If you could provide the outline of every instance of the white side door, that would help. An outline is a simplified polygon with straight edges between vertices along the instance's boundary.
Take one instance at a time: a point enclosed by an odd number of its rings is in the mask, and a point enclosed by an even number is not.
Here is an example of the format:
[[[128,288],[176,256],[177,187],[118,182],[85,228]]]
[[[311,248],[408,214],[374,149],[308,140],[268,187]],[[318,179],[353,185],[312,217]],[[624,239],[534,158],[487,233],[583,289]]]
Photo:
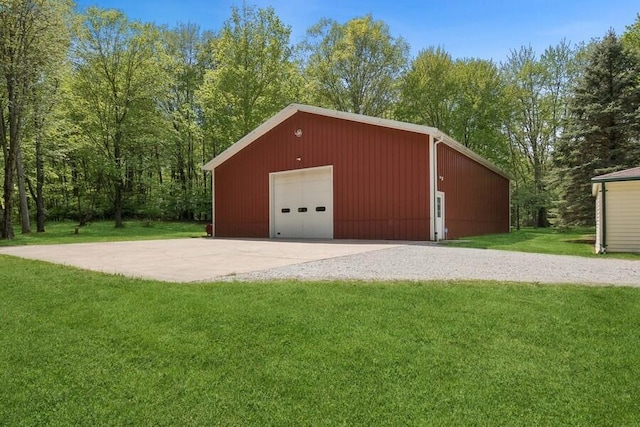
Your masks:
[[[437,191],[436,194],[436,202],[435,209],[436,213],[435,224],[435,241],[446,239],[445,228],[445,196],[444,192]]]

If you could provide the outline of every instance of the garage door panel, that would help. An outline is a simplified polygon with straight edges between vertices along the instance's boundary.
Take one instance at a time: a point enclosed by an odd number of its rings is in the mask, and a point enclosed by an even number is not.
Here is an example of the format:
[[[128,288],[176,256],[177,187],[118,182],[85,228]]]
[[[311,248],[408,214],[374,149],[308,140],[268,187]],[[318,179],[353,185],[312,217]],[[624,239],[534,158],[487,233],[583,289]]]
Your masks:
[[[281,238],[333,238],[333,188],[331,168],[321,168],[276,174],[272,177],[274,233],[274,237]]]
[[[297,235],[302,232],[302,224],[297,213],[297,209],[301,202],[301,185],[290,176],[286,175],[276,177],[274,184],[274,204],[275,210],[274,214],[275,222],[276,237],[289,237]]]

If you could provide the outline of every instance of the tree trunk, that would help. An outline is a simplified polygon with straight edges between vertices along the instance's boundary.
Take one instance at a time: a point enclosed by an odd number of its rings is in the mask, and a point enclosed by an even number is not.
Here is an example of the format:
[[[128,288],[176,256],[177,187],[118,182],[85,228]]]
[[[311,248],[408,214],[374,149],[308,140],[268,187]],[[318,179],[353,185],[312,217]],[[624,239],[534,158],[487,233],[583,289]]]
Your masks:
[[[13,156],[10,149],[5,163],[3,192],[4,204],[5,202],[4,211],[2,217],[2,222],[0,225],[0,238],[5,239],[13,239],[14,236],[12,222],[12,215],[13,205],[12,201],[13,197],[13,174],[15,163],[15,156]]]
[[[4,176],[3,189],[4,209],[0,226],[0,239],[13,239],[14,235],[13,230],[12,221],[14,178],[14,173],[16,165],[16,157],[19,147],[19,143],[18,139],[19,135],[19,110],[14,88],[10,80],[7,85],[7,93],[9,93],[8,114],[9,133],[7,136],[7,128],[4,115],[4,108],[0,108],[0,136],[2,139],[2,145],[4,153]]]
[[[545,202],[541,201],[546,193],[546,190],[543,178],[544,173],[543,170],[543,163],[540,156],[534,156],[533,167],[534,186],[536,193],[536,202],[538,205],[534,213],[534,227],[546,228],[549,227],[548,214],[546,206],[539,206]],[[534,148],[534,155],[538,150]]]
[[[1,200],[0,201],[0,225],[4,223],[4,209]],[[1,228],[0,231],[0,239],[4,238]]]
[[[37,133],[35,142],[36,146],[36,195],[37,225],[37,232],[41,233],[45,231],[45,211],[44,188],[44,171],[41,135],[41,128]]]
[[[28,176],[25,176],[28,187],[31,195],[36,204],[36,210],[37,232],[41,233],[45,231],[45,206],[43,190],[44,184],[43,156],[42,149],[42,138],[43,120],[34,119],[35,139],[36,174],[36,188],[34,189],[31,181]]]
[[[3,200],[5,200],[4,208],[0,202],[0,239],[12,239],[13,237],[12,227],[11,220],[11,192],[7,190],[7,186],[11,185],[11,179],[8,175],[7,166],[9,162],[9,158],[5,158],[5,172],[3,190]]]
[[[28,201],[26,188],[25,177],[22,153],[22,149],[18,149],[16,157],[16,167],[20,205],[21,230],[22,234],[30,234],[31,230]]]
[[[543,228],[548,228],[550,225],[548,218],[548,214],[547,209],[546,207],[539,207],[536,213],[537,220],[536,223],[536,227]]]
[[[122,168],[121,149],[122,133],[118,130],[115,135],[114,140],[114,154],[116,170],[114,207],[115,225],[116,228],[123,228],[124,226],[122,211],[123,211],[124,183],[124,174]]]
[[[115,227],[120,228],[124,227],[123,216],[123,185],[121,179],[118,179],[116,186],[116,190],[114,206],[115,210]]]

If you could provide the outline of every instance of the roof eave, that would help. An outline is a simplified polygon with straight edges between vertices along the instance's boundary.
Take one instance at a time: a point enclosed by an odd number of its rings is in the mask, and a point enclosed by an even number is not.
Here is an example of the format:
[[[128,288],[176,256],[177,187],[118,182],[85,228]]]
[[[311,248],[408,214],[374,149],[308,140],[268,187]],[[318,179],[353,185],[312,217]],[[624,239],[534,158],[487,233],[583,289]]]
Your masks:
[[[269,119],[235,143],[230,146],[220,154],[202,166],[202,170],[208,170],[213,171],[214,169],[225,161],[232,157],[254,141],[294,114],[298,111],[296,104],[291,104]]]
[[[512,180],[512,177],[507,173],[491,162],[457,141],[450,137],[446,134],[436,129],[437,133],[436,136],[441,138],[443,142],[452,148],[470,158],[481,164],[501,176],[509,180]]]
[[[633,176],[631,177],[622,177],[614,178],[616,177],[608,178],[592,178],[591,183],[614,182],[635,181],[640,181],[640,176]]]
[[[298,112],[302,112],[367,124],[434,136],[455,150],[460,152],[510,181],[510,176],[495,165],[436,128],[358,114],[299,104],[290,104],[254,130],[246,135],[203,166],[202,169],[211,171],[281,123]]]

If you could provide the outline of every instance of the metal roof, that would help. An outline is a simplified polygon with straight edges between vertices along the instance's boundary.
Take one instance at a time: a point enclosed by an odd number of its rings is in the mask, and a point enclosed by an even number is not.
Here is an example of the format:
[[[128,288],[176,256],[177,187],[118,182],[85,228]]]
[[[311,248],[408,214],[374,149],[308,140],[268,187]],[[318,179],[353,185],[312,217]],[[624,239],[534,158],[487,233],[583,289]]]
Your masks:
[[[593,177],[591,181],[595,183],[600,182],[625,181],[629,181],[640,180],[640,167],[636,167],[628,169],[619,171]]]
[[[239,140],[209,162],[201,167],[205,170],[212,170],[229,159],[256,140],[298,112],[302,112],[356,122],[428,135],[431,135],[457,151],[474,160],[507,179],[511,179],[509,175],[495,165],[439,130],[437,128],[398,121],[345,112],[301,104],[291,104]]]

